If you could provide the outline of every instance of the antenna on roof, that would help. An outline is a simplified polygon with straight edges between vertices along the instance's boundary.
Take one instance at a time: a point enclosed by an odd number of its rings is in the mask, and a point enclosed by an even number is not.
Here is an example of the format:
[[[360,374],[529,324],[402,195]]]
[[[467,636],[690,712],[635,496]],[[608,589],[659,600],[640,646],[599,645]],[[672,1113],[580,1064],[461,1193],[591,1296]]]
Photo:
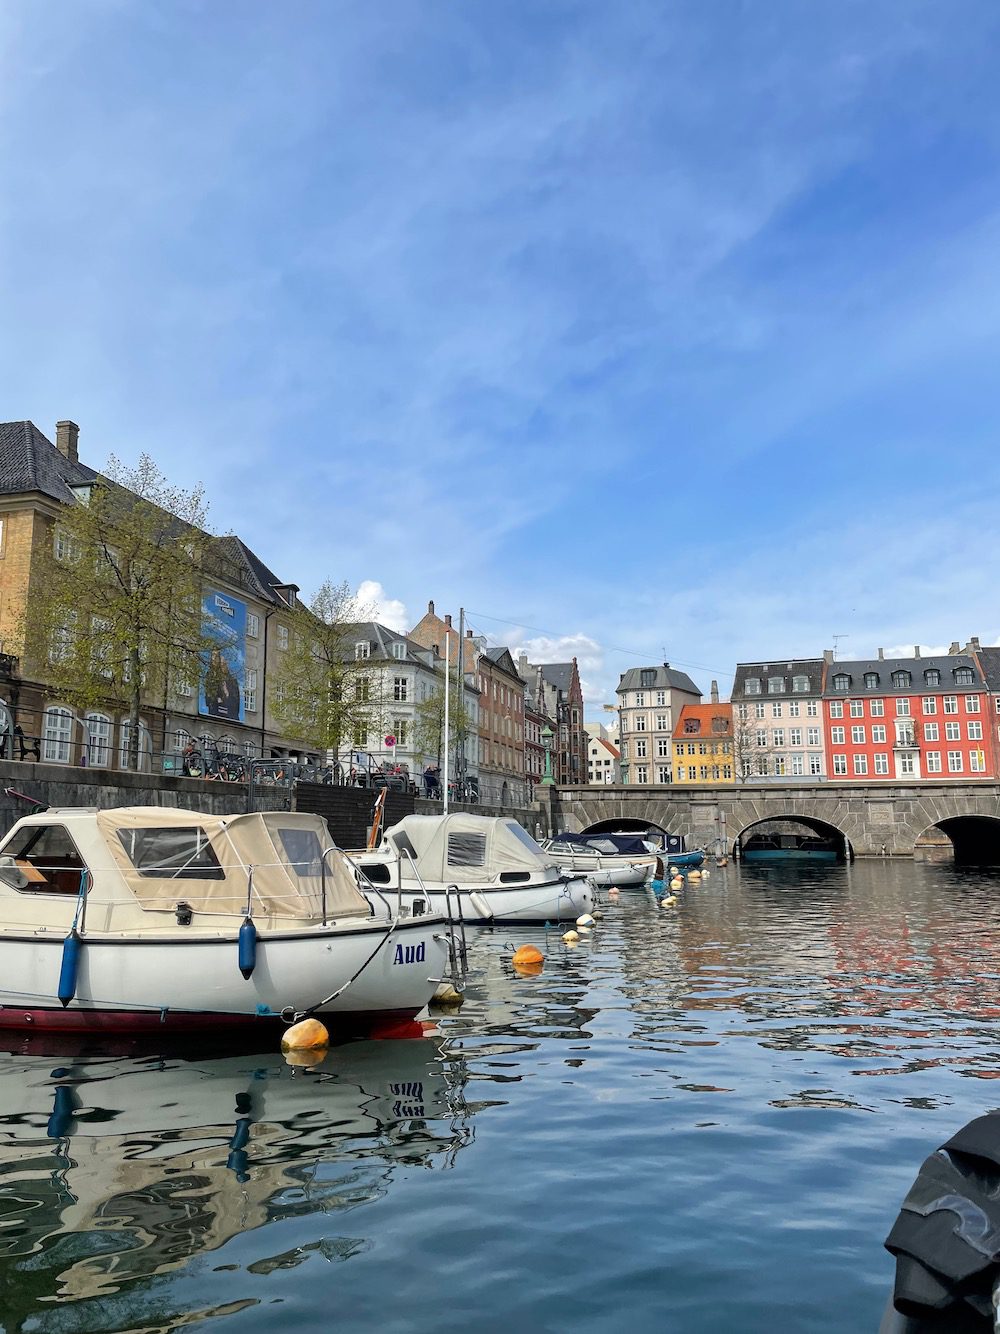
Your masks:
[[[834,634],[831,636],[833,643],[833,649],[834,657],[836,660],[839,640],[849,637],[849,634],[840,633],[842,634]]]

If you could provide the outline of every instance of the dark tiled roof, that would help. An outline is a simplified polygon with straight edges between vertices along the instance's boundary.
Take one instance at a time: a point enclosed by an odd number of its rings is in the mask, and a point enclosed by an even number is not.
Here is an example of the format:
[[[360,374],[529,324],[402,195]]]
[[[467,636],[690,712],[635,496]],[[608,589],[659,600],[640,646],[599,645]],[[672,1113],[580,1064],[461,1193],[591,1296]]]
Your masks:
[[[1000,647],[984,647],[976,650],[976,655],[979,660],[987,685],[991,691],[1000,692]]]
[[[668,664],[662,664],[655,667],[635,668],[629,669],[621,676],[617,692],[620,693],[627,690],[654,689],[675,689],[691,693],[700,697],[702,693],[687,673],[673,668]],[[641,673],[655,670],[655,678],[651,684],[643,681]]]
[[[760,690],[754,693],[753,697],[768,695],[773,698],[782,698],[786,696],[817,695],[822,693],[824,660],[793,660],[776,662],[756,663],[739,663],[737,667],[731,694],[733,699],[748,697],[746,683],[748,679],[758,679],[761,683]],[[797,691],[792,690],[792,678],[799,676],[808,678],[808,689]],[[785,682],[782,689],[770,689],[771,680]]]
[[[491,661],[497,668],[513,678],[519,684],[523,683],[523,678],[520,677],[509,649],[505,646],[485,648],[482,655]]]
[[[30,421],[0,422],[0,494],[16,494],[26,492],[39,492],[66,503],[72,498],[67,484],[91,481],[98,475],[94,470],[80,463],[74,464],[64,457],[52,442]]]
[[[952,692],[957,689],[982,690],[984,683],[979,668],[973,657],[967,654],[951,654],[934,657],[838,661],[828,665],[824,694],[845,697],[851,694],[869,693],[878,694],[903,694],[933,692]],[[961,668],[970,668],[973,674],[973,684],[957,687],[954,673]],[[901,670],[909,671],[913,683],[908,686],[893,686],[891,674]],[[923,674],[928,671],[937,671],[940,675],[940,685],[928,685]],[[842,675],[850,677],[849,687],[837,691],[833,684],[835,678]],[[878,675],[878,683],[865,687],[864,678],[869,672]]]
[[[539,664],[543,680],[558,690],[569,692],[572,686],[574,663],[561,663]]]

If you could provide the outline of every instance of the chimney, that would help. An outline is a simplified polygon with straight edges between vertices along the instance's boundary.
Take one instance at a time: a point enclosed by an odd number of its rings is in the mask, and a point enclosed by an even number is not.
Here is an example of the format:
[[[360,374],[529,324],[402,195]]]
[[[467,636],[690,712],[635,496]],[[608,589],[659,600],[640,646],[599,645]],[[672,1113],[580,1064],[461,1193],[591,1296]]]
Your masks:
[[[473,637],[473,631],[471,628],[466,630],[466,637],[471,640]]]
[[[711,703],[715,705],[719,704],[719,692],[718,685],[716,680],[711,680]]]
[[[884,661],[884,647],[879,647],[877,651],[878,661]]]
[[[526,676],[528,668],[528,659],[526,653],[522,651],[519,655],[518,663],[519,673],[522,677]]]
[[[981,648],[980,640],[978,636],[972,636],[969,642],[972,650],[977,651]]]
[[[823,654],[824,664],[832,664],[834,660],[834,651],[831,649],[824,649]]]
[[[428,601],[428,615],[434,615],[434,611],[435,609],[433,600]]]
[[[446,614],[444,619],[446,626],[450,629],[452,626],[452,618],[450,614]]]
[[[950,644],[949,651],[949,655],[957,655],[960,650],[959,642],[955,641]]]
[[[79,426],[71,420],[57,421],[56,428],[56,445],[60,453],[72,463],[78,463],[78,446]]]
[[[914,645],[914,659],[920,659],[921,655],[921,649],[920,645]]]

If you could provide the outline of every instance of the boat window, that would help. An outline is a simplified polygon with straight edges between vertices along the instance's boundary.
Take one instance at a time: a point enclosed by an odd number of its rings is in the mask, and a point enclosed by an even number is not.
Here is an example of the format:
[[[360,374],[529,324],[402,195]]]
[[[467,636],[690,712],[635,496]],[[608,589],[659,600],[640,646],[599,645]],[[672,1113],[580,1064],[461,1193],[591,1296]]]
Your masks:
[[[506,827],[517,839],[521,843],[532,851],[536,853],[540,851],[538,843],[521,825],[514,821],[510,820],[504,822]]]
[[[321,877],[322,848],[316,831],[312,829],[284,828],[279,827],[276,832],[289,862],[299,877]]]
[[[385,863],[361,863],[359,868],[365,878],[372,884],[391,884],[390,867]]]
[[[448,836],[447,860],[450,865],[461,866],[484,866],[486,862],[486,834],[454,833]]]
[[[530,881],[531,873],[526,871],[507,871],[499,873],[499,883],[522,883]]]
[[[225,873],[216,856],[204,828],[197,826],[184,827],[153,827],[118,830],[118,837],[128,857],[139,874],[145,877],[171,879],[225,879]]]
[[[31,825],[14,832],[0,854],[0,876],[9,886],[24,892],[62,893],[76,896],[80,891],[82,874],[87,868],[65,827],[60,825]]]

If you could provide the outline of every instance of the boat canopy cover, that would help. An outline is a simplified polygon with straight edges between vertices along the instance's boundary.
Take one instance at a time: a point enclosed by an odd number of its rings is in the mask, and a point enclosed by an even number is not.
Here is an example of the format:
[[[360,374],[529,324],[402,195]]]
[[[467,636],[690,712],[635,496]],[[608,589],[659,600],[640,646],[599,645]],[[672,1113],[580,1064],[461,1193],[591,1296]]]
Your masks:
[[[298,813],[270,812],[231,816],[217,816],[159,807],[134,807],[103,810],[96,814],[98,828],[113,860],[141,906],[148,909],[172,909],[183,899],[199,912],[241,913],[246,907],[248,868],[253,866],[253,911],[297,918],[320,917],[323,897],[322,853],[333,844],[325,823],[320,816]],[[329,917],[369,916],[370,910],[343,858],[338,854],[326,858],[325,887],[326,912]]]
[[[560,833],[551,841],[557,843],[585,844],[596,852],[608,855],[629,855],[646,856],[650,855],[650,849],[640,835],[597,833]]]
[[[421,879],[457,884],[482,883],[509,871],[539,871],[551,865],[541,848],[521,826],[511,819],[456,813],[440,816],[410,815],[386,831],[385,842],[395,853],[412,852]]]

